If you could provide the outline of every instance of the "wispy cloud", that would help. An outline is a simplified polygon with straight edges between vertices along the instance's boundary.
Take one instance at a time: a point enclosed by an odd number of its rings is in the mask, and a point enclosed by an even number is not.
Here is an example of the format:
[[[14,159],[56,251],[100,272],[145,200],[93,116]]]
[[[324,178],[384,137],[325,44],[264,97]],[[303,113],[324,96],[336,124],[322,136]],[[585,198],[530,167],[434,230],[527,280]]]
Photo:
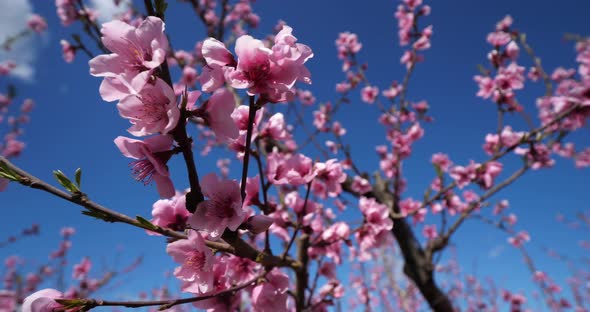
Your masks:
[[[505,250],[505,245],[497,245],[488,251],[488,258],[491,259],[495,259],[501,256],[502,254]]]
[[[13,70],[12,74],[17,77],[29,81],[33,80],[35,72],[34,66],[37,56],[37,47],[34,36],[29,36],[17,40],[11,47],[11,51],[6,51],[0,48],[0,61],[8,60],[12,60],[17,63],[17,67]],[[29,0],[2,0],[0,3],[0,42],[4,42],[7,38],[17,34],[26,28],[26,22],[28,18],[32,13],[32,6]]]
[[[101,23],[108,22],[114,18],[112,17],[125,12],[127,8],[127,1],[122,1],[117,7],[113,0],[90,0],[91,7],[99,12],[99,22]]]

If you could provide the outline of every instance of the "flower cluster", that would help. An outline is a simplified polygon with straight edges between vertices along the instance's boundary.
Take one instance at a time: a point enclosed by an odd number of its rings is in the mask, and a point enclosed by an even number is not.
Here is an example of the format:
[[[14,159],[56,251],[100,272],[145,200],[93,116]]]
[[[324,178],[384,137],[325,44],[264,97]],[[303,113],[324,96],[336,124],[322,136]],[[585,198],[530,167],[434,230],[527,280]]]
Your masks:
[[[274,45],[270,48],[266,47],[262,41],[247,35],[242,36],[237,39],[235,48],[237,61],[223,43],[213,38],[209,38],[203,43],[202,54],[207,64],[204,68],[200,79],[203,91],[210,92],[215,91],[227,82],[231,87],[239,89],[247,89],[249,95],[260,95],[262,99],[273,103],[289,101],[293,99],[295,95],[293,87],[297,81],[311,83],[310,74],[304,64],[309,58],[313,57],[313,53],[309,47],[303,44],[297,43],[297,39],[291,33],[293,29],[285,25],[279,33],[274,37]]]

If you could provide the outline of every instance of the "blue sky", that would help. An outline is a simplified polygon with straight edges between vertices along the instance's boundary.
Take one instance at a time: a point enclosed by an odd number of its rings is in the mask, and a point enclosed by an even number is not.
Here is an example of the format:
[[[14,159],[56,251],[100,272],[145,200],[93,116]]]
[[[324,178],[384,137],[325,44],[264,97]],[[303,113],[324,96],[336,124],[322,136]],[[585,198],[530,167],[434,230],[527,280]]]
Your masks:
[[[526,33],[528,41],[542,59],[546,69],[550,71],[557,66],[574,67],[574,46],[562,39],[565,32],[587,34],[587,15],[590,5],[587,1],[517,1],[504,0],[490,1],[448,0],[429,3],[434,10],[424,23],[434,25],[433,46],[426,54],[426,61],[418,66],[410,85],[409,100],[428,100],[435,123],[426,126],[426,136],[415,145],[412,159],[403,164],[408,181],[408,195],[418,199],[435,174],[428,161],[434,152],[446,152],[456,164],[486,160],[482,147],[485,134],[495,130],[496,120],[494,104],[475,97],[477,87],[473,80],[477,64],[485,64],[489,48],[484,37],[507,12],[514,17],[516,28]],[[27,43],[23,50],[33,54],[28,60],[33,71],[17,84],[20,95],[34,98],[37,104],[23,139],[28,146],[16,163],[42,179],[53,181],[51,170],[58,169],[70,174],[78,167],[83,168],[82,190],[102,204],[130,215],[149,216],[157,194],[153,187],[146,187],[130,178],[127,163],[112,142],[115,137],[126,134],[127,122],[120,118],[113,104],[103,102],[98,93],[100,80],[88,74],[87,58],[80,54],[71,66],[62,61],[59,40],[79,31],[78,27],[63,28],[58,21],[52,1],[34,1],[31,8],[47,18],[50,28],[48,33]],[[280,18],[293,27],[295,36],[314,50],[314,58],[308,62],[313,82],[309,88],[319,101],[335,100],[334,84],[345,79],[333,44],[339,32],[350,31],[358,34],[363,47],[358,59],[369,62],[368,78],[382,90],[394,80],[401,80],[406,70],[398,62],[403,50],[398,46],[396,21],[393,17],[397,1],[258,1],[253,7],[263,20],[253,36],[264,37]],[[173,269],[174,265],[164,251],[164,241],[119,224],[105,224],[81,215],[77,207],[42,193],[11,184],[7,192],[0,194],[0,217],[9,221],[0,230],[0,239],[17,232],[34,222],[41,224],[42,236],[25,240],[0,250],[0,259],[16,253],[41,263],[59,242],[58,230],[63,226],[73,226],[77,228],[70,260],[73,264],[89,254],[99,268],[102,262],[113,266],[115,250],[124,249],[123,260],[144,254],[144,263],[115,293],[133,293],[159,285],[164,281],[164,271]],[[589,232],[572,231],[554,221],[558,212],[570,215],[589,208],[585,195],[590,176],[587,170],[576,170],[571,161],[558,158],[554,169],[528,173],[508,190],[495,197],[509,199],[512,211],[519,216],[518,229],[527,229],[533,237],[528,249],[536,257],[536,264],[564,285],[566,266],[543,255],[541,246],[554,246],[558,251],[577,257],[582,256],[576,242]],[[528,292],[534,287],[517,251],[506,243],[505,235],[477,221],[470,221],[463,226],[454,240],[458,248],[458,256],[466,271],[473,273],[473,263],[478,277],[491,276],[503,286]],[[352,94],[353,102],[338,114],[348,131],[344,141],[351,144],[353,156],[368,161],[359,163],[361,168],[371,172],[379,167],[373,146],[385,143],[382,128],[375,123],[376,109],[360,102],[360,96]],[[166,26],[175,48],[191,50],[196,40],[205,39],[205,33],[187,4],[171,1]],[[518,96],[525,108],[535,116],[534,99],[543,93],[541,86],[532,84]],[[197,159],[201,176],[216,170],[213,155]],[[178,189],[186,186],[182,163],[176,160],[171,163]],[[581,146],[588,146],[588,129],[573,138]],[[518,118],[512,123],[516,129],[523,130],[525,125]],[[508,162],[506,169],[515,168],[515,163]],[[234,170],[231,177],[238,178],[239,170]],[[521,56],[523,64],[530,65],[530,61]],[[307,116],[311,116],[311,108],[305,108]]]

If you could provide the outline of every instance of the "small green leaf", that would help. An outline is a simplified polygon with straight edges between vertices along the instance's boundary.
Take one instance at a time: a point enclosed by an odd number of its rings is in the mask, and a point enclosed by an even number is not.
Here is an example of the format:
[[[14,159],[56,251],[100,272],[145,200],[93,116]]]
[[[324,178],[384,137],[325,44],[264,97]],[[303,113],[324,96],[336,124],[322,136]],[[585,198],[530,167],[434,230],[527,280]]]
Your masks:
[[[54,170],[56,171],[53,171],[54,176],[60,185],[62,186],[71,193],[75,193],[80,192],[80,190],[63,172],[59,170]]]
[[[61,171],[60,170],[56,170],[54,171],[53,172],[54,176],[60,185],[62,186],[71,193],[79,192],[80,191],[78,187]]]
[[[2,177],[12,181],[18,181],[20,177],[18,174],[11,169],[10,169],[6,163],[2,162],[0,162],[0,177]]]
[[[99,211],[93,211],[89,210],[87,211],[82,211],[82,214],[107,222],[111,222],[110,223],[114,222],[112,218],[108,215]]]
[[[82,172],[81,168],[77,168],[79,169],[76,169],[75,174],[75,181],[79,189],[81,186],[81,178]]]
[[[136,220],[146,229],[154,231],[158,229],[158,227],[147,220],[140,216],[136,216]]]
[[[63,305],[64,308],[69,309],[80,307],[84,307],[86,305],[86,301],[82,299],[54,299],[54,300],[62,305]]]

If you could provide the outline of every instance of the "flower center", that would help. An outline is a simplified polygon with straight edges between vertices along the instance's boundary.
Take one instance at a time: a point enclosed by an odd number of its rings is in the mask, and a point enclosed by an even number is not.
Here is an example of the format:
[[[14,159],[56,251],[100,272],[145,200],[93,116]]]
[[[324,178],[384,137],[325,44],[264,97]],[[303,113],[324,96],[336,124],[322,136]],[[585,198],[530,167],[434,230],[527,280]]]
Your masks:
[[[196,251],[192,251],[188,256],[185,261],[184,265],[188,266],[197,271],[202,271],[205,265],[206,261],[206,257],[204,252]]]
[[[144,185],[148,185],[152,181],[154,172],[155,172],[155,168],[151,161],[147,159],[140,159],[142,160],[137,160],[130,163],[129,165],[131,168],[132,173],[137,181],[143,182]]]

